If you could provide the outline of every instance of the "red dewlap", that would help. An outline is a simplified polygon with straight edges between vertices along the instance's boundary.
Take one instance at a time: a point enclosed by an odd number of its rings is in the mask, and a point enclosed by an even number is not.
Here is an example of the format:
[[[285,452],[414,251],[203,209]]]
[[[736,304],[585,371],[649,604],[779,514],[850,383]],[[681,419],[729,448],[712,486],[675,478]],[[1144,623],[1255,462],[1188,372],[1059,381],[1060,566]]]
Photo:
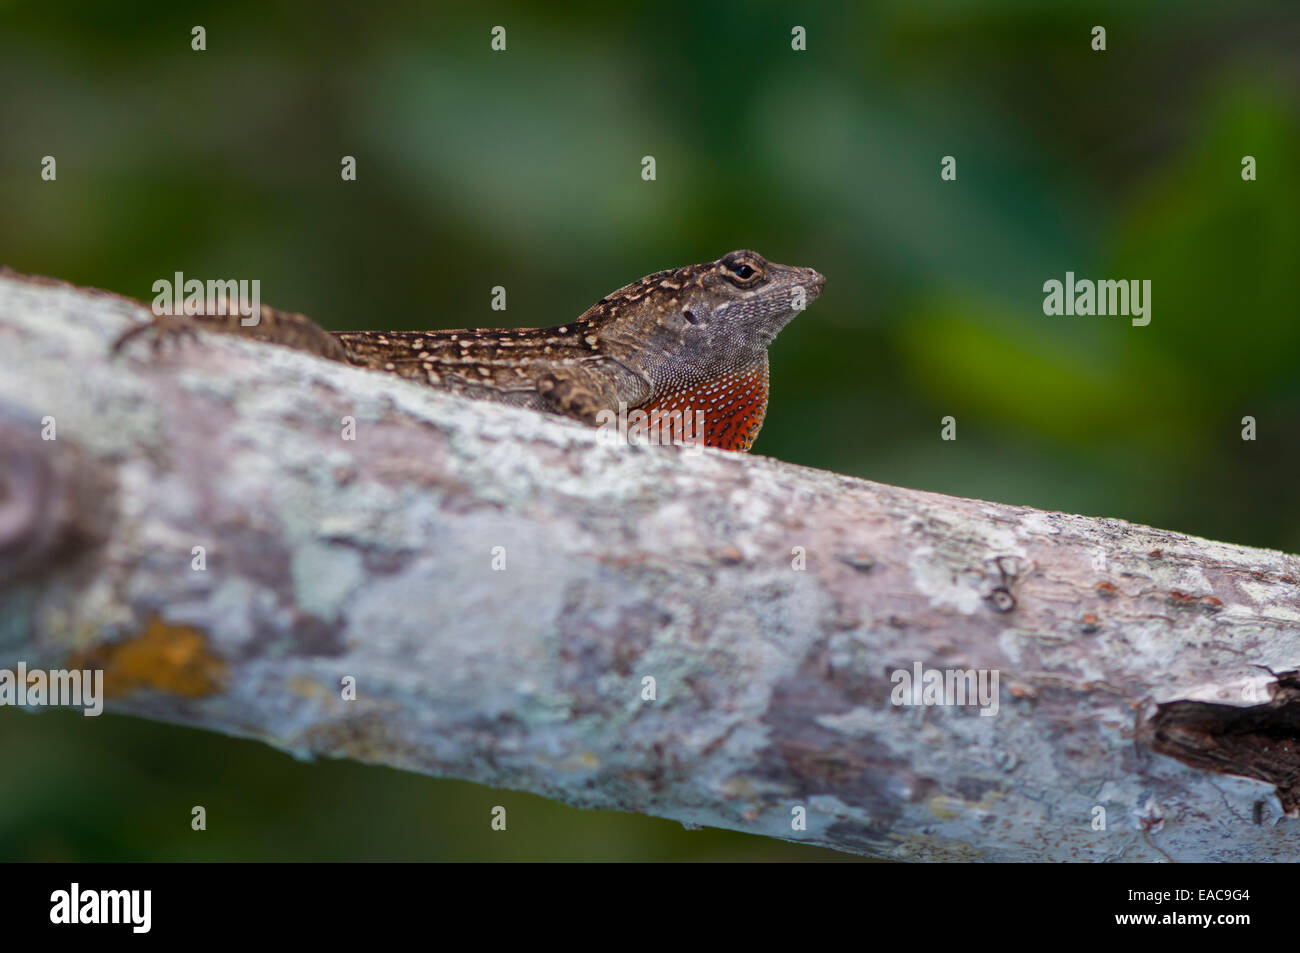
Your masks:
[[[643,408],[647,413],[658,411],[661,416],[681,410],[690,434],[699,439],[694,427],[694,411],[704,411],[704,441],[706,446],[742,452],[748,450],[756,438],[764,418],[769,394],[768,370],[765,365],[746,372],[724,375],[704,383],[676,387]],[[675,442],[682,439],[678,418],[671,418],[666,424],[671,430]]]

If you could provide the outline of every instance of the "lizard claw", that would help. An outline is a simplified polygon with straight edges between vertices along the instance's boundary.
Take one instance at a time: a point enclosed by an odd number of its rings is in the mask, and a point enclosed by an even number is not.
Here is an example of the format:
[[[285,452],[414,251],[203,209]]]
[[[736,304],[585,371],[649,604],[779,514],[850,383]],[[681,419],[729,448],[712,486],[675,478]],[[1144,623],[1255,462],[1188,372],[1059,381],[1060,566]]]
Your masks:
[[[172,316],[155,316],[148,322],[133,327],[122,333],[115,341],[110,350],[111,355],[115,357],[132,341],[140,337],[149,337],[154,355],[158,355],[167,341],[197,341],[199,336],[194,324]]]

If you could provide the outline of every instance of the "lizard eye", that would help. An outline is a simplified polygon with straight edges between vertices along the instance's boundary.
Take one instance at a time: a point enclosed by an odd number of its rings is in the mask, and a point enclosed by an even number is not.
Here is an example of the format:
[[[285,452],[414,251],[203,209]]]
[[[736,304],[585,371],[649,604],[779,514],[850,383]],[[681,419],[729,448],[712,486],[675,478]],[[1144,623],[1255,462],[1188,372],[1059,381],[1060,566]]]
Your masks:
[[[734,285],[743,289],[756,288],[767,280],[765,262],[757,253],[741,250],[727,254],[720,261],[720,275]]]
[[[749,285],[758,279],[758,270],[746,261],[727,261],[728,278],[738,285]]]

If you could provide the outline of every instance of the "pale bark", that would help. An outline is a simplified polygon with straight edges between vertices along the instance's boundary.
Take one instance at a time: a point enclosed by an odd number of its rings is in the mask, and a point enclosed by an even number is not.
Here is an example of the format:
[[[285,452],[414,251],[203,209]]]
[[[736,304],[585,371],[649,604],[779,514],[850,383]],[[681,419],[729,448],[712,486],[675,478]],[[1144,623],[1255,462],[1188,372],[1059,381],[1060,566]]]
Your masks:
[[[1300,558],[1123,523],[897,488],[745,454],[610,445],[593,429],[528,411],[447,397],[413,384],[271,346],[211,335],[155,353],[142,341],[110,361],[109,344],[145,311],[113,296],[4,276],[0,284],[0,667],[102,664],[116,692],[107,709],[254,738],[299,755],[344,757],[537,793],[574,805],[638,812],[891,858],[1018,860],[1295,860],[1300,837],[1267,784],[1198,770],[1134,746],[1135,707],[1144,697],[1248,702],[1242,690],[1300,662]],[[1000,709],[892,706],[890,672],[926,668],[997,670]],[[807,831],[791,830],[792,807],[807,808]],[[340,698],[344,677],[356,677],[357,700]],[[205,547],[206,571],[191,569],[194,546]],[[356,418],[356,440],[341,439],[344,417]],[[40,439],[44,417],[57,426],[57,440]],[[1106,830],[1093,830],[1094,808],[1106,809]],[[654,678],[657,698],[642,700],[644,678]]]

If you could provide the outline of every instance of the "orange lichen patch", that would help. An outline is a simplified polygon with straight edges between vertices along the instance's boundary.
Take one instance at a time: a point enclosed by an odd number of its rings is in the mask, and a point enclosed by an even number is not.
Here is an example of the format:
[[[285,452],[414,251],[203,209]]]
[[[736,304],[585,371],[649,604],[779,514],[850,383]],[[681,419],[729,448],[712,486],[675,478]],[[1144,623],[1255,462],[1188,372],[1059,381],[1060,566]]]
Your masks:
[[[105,644],[83,652],[74,653],[69,662],[72,668],[102,669],[104,673],[104,694],[108,697],[119,697],[141,689],[152,689],[186,697],[202,697],[218,691],[226,673],[226,662],[209,650],[207,636],[196,628],[169,624],[154,615],[140,635],[126,640]]]
[[[288,679],[286,686],[290,692],[302,698],[320,700],[338,698],[337,693],[325,687],[315,680],[301,675],[295,675]]]
[[[1171,590],[1168,595],[1169,601],[1173,604],[1180,607],[1193,608],[1198,606],[1208,613],[1218,612],[1224,605],[1221,599],[1211,596],[1197,596],[1178,590]]]

